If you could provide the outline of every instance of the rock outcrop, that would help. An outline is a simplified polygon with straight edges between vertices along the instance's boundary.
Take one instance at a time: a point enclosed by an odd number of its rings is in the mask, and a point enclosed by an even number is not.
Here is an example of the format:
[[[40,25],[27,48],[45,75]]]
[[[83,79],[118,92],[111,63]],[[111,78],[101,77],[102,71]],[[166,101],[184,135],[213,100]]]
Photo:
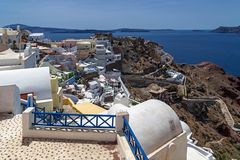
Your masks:
[[[122,73],[125,74],[135,74],[142,75],[147,74],[156,70],[161,64],[161,57],[159,52],[157,52],[161,50],[161,47],[155,43],[147,41],[141,38],[136,38],[133,37],[129,38],[115,38],[113,41],[113,48],[115,53],[121,53],[122,55]]]

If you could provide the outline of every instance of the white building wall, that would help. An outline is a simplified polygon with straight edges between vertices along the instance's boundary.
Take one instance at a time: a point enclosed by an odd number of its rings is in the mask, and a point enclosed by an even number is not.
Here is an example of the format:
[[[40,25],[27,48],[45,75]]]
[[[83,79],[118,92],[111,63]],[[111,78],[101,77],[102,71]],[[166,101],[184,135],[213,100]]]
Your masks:
[[[49,68],[47,67],[39,67],[41,68],[21,69],[4,71],[0,71],[0,84],[3,85],[12,85],[14,84],[18,86],[20,90],[20,93],[25,93],[34,92],[34,95],[38,97],[36,98],[39,100],[52,99],[51,88],[50,79],[50,75]]]
[[[23,66],[21,65],[12,65],[8,66],[0,66],[0,71],[9,70],[22,69],[23,69]]]
[[[45,37],[44,34],[45,33],[33,33],[29,35],[29,40],[32,41],[43,42]]]
[[[18,39],[17,35],[8,35],[8,41],[9,39],[10,43],[13,43],[13,41],[16,41],[17,44],[19,41],[19,37]]]
[[[20,93],[19,88],[15,85],[8,85],[4,86],[0,86],[0,112],[12,112],[14,114],[20,114],[22,112],[22,108],[20,104]]]
[[[23,62],[24,63],[23,68],[35,68],[36,66],[37,56],[35,51],[34,53],[27,57]]]

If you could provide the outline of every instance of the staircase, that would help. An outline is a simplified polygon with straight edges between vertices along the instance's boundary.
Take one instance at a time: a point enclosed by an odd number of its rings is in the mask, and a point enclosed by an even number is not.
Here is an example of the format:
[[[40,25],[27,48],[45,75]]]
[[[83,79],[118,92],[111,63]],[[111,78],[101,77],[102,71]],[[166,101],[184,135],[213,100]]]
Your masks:
[[[230,127],[234,127],[234,121],[225,103],[220,99],[216,100],[216,103],[217,101],[220,105],[221,110],[224,115],[225,119],[227,123]]]

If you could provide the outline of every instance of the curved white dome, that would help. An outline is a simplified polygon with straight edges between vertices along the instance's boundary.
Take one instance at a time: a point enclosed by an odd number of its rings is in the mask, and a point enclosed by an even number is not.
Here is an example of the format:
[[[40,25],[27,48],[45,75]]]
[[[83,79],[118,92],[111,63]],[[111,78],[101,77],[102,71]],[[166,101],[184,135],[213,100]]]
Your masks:
[[[184,121],[180,121],[181,123],[182,128],[185,132],[186,131],[187,136],[188,136],[192,133],[190,128]]]
[[[128,111],[129,107],[127,107],[119,103],[117,104],[116,104],[112,107],[111,107],[109,111],[108,109],[108,114],[113,115],[114,115],[119,112],[121,112]]]
[[[51,86],[50,76],[49,67],[41,67],[37,68],[30,68],[20,69],[10,70],[0,71],[0,85],[12,85],[14,84],[18,86],[21,94],[33,92],[36,97],[37,95],[37,99],[40,100],[48,99],[52,99]]]
[[[119,107],[121,111],[122,109],[126,109],[129,114],[129,122],[131,127],[146,153],[146,154],[150,154],[158,148],[163,145],[170,140],[177,136],[183,132],[179,119],[175,112],[172,110],[170,106],[163,102],[158,100],[149,100],[144,102],[130,108],[126,108],[121,105],[122,106],[115,106],[115,105],[110,109],[109,113],[115,113],[118,111],[118,107]]]

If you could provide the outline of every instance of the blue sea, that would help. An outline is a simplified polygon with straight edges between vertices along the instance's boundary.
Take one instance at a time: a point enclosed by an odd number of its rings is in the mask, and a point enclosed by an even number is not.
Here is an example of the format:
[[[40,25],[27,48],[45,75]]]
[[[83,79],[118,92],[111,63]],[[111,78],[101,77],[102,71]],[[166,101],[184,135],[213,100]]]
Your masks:
[[[162,31],[140,32],[116,32],[112,34],[115,36],[133,36],[142,37],[148,40],[151,40],[156,42],[165,47],[163,49],[173,55],[176,62],[179,63],[195,64],[204,61],[210,61],[217,64],[223,68],[227,72],[231,74],[236,76],[240,76],[240,34],[228,33],[214,33],[206,31],[180,31]],[[92,35],[89,33],[77,33],[73,34],[69,33],[46,33],[46,36],[52,40],[60,40],[68,38],[87,38]]]

